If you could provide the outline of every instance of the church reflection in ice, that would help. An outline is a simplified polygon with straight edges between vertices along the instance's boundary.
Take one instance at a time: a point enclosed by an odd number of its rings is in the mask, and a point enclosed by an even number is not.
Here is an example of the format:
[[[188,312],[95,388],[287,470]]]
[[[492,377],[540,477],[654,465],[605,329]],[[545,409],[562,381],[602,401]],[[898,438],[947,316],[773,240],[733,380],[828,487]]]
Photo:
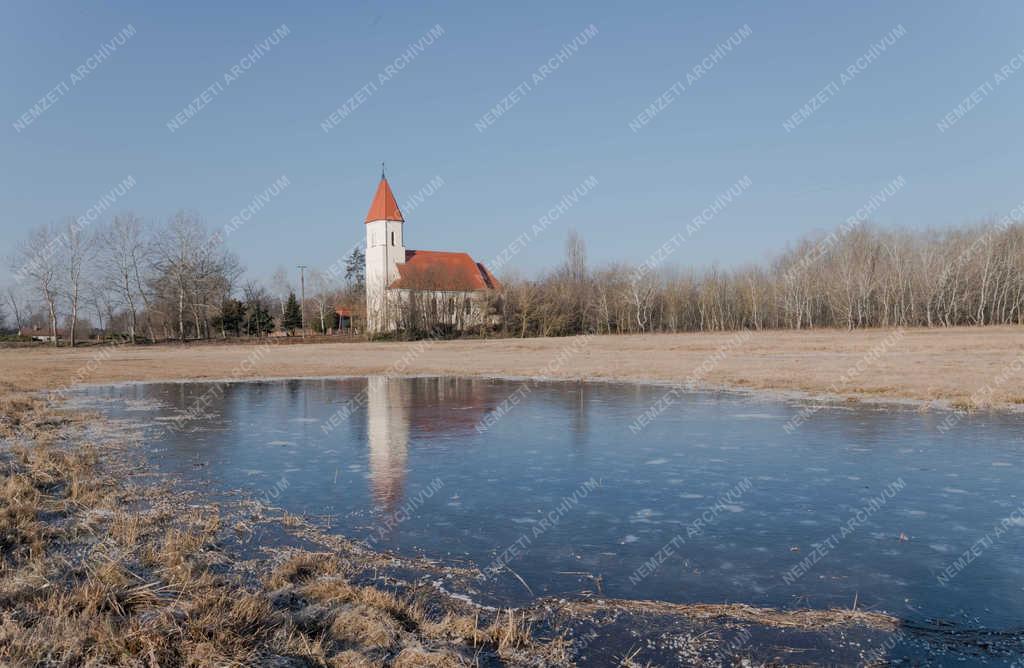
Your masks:
[[[367,432],[369,444],[369,467],[372,491],[375,503],[392,511],[402,499],[408,454],[409,437],[410,385],[406,379],[392,379],[385,376],[372,376],[368,378],[367,397]]]
[[[479,438],[487,438],[475,429],[488,413],[494,410],[508,398],[508,385],[496,385],[485,379],[450,377],[422,377],[414,378],[371,376],[367,380],[366,422],[369,451],[369,471],[371,488],[375,504],[388,511],[395,511],[403,501],[409,465],[410,442],[428,442],[434,439],[455,436],[471,437],[462,444],[480,443]],[[587,397],[582,385],[567,382],[550,401],[564,405],[566,414],[571,415],[571,432],[574,438],[574,447],[580,447],[588,434]],[[514,412],[508,419],[516,419]]]

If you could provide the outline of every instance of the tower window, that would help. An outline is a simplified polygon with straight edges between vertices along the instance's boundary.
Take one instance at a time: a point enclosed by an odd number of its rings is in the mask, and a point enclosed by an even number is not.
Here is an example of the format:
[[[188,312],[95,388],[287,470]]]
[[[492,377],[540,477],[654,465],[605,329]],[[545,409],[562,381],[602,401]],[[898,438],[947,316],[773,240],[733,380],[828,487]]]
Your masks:
[[[395,233],[393,232],[391,232],[391,245],[394,246],[395,244]]]

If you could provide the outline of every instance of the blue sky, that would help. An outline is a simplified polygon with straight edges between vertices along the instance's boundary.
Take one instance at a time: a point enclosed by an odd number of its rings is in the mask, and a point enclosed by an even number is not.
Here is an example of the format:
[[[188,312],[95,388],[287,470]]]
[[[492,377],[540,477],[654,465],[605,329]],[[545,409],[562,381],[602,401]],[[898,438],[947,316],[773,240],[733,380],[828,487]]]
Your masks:
[[[507,264],[529,273],[560,262],[566,230],[574,226],[587,240],[591,261],[642,261],[739,179],[749,177],[752,185],[671,258],[678,265],[734,265],[765,260],[808,231],[834,228],[898,175],[907,185],[871,216],[881,226],[942,227],[1003,215],[1024,199],[1020,178],[1024,69],[1014,71],[944,133],[935,124],[1024,50],[1021,3],[885,2],[837,3],[787,2],[516,3],[495,8],[477,3],[389,3],[357,0],[349,3],[103,3],[6,3],[0,67],[0,249],[5,257],[30,226],[80,214],[129,174],[137,185],[113,207],[162,221],[181,208],[198,211],[212,228],[221,227],[283,174],[292,184],[229,238],[253,277],[267,277],[277,265],[327,267],[359,240],[383,159],[400,204],[439,176],[445,184],[407,215],[406,238],[409,248],[466,251],[487,262],[589,176],[599,183]],[[282,24],[289,32],[175,133],[166,123]],[[445,32],[327,133],[320,123],[437,24]],[[751,33],[635,133],[628,123],[744,25]],[[136,33],[19,132],[14,126],[21,116],[129,24]],[[482,133],[474,124],[591,24],[597,32]],[[782,123],[899,25],[904,33],[790,133]]]

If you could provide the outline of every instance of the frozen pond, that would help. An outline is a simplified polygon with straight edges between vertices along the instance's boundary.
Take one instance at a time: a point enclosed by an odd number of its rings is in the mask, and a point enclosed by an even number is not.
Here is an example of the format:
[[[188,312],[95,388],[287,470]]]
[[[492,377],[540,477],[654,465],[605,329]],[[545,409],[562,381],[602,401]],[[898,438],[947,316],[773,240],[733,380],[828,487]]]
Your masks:
[[[690,602],[739,602],[780,607],[857,607],[888,612],[913,622],[945,621],[962,628],[1020,629],[1024,616],[1024,415],[981,414],[943,423],[951,414],[890,407],[822,407],[789,431],[804,404],[717,393],[680,394],[673,403],[662,400],[669,388],[650,385],[376,377],[369,379],[291,380],[229,384],[169,383],[89,388],[80,396],[109,415],[145,422],[149,460],[190,487],[216,490],[241,489],[292,512],[307,514],[329,529],[394,552],[495,569],[491,585],[510,600],[529,596],[512,571],[538,595],[600,590],[609,597]]]

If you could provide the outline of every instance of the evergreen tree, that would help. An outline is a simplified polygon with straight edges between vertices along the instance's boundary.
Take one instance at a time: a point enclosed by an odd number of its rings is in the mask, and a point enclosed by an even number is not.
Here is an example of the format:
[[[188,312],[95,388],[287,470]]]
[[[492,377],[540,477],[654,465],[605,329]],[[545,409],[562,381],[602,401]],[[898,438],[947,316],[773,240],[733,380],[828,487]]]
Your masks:
[[[223,302],[220,315],[214,318],[213,324],[215,328],[220,330],[227,334],[240,335],[242,331],[242,326],[245,319],[245,306],[241,301],[229,298]]]
[[[268,309],[256,299],[247,305],[245,319],[243,324],[243,328],[249,335],[258,336],[262,336],[271,332],[275,329],[274,321]]]
[[[346,269],[345,278],[350,284],[361,288],[365,286],[365,253],[357,246],[348,257],[346,260]]]
[[[287,301],[282,319],[282,328],[289,333],[293,333],[302,326],[302,316],[301,309],[297,300],[295,293],[291,291]]]

